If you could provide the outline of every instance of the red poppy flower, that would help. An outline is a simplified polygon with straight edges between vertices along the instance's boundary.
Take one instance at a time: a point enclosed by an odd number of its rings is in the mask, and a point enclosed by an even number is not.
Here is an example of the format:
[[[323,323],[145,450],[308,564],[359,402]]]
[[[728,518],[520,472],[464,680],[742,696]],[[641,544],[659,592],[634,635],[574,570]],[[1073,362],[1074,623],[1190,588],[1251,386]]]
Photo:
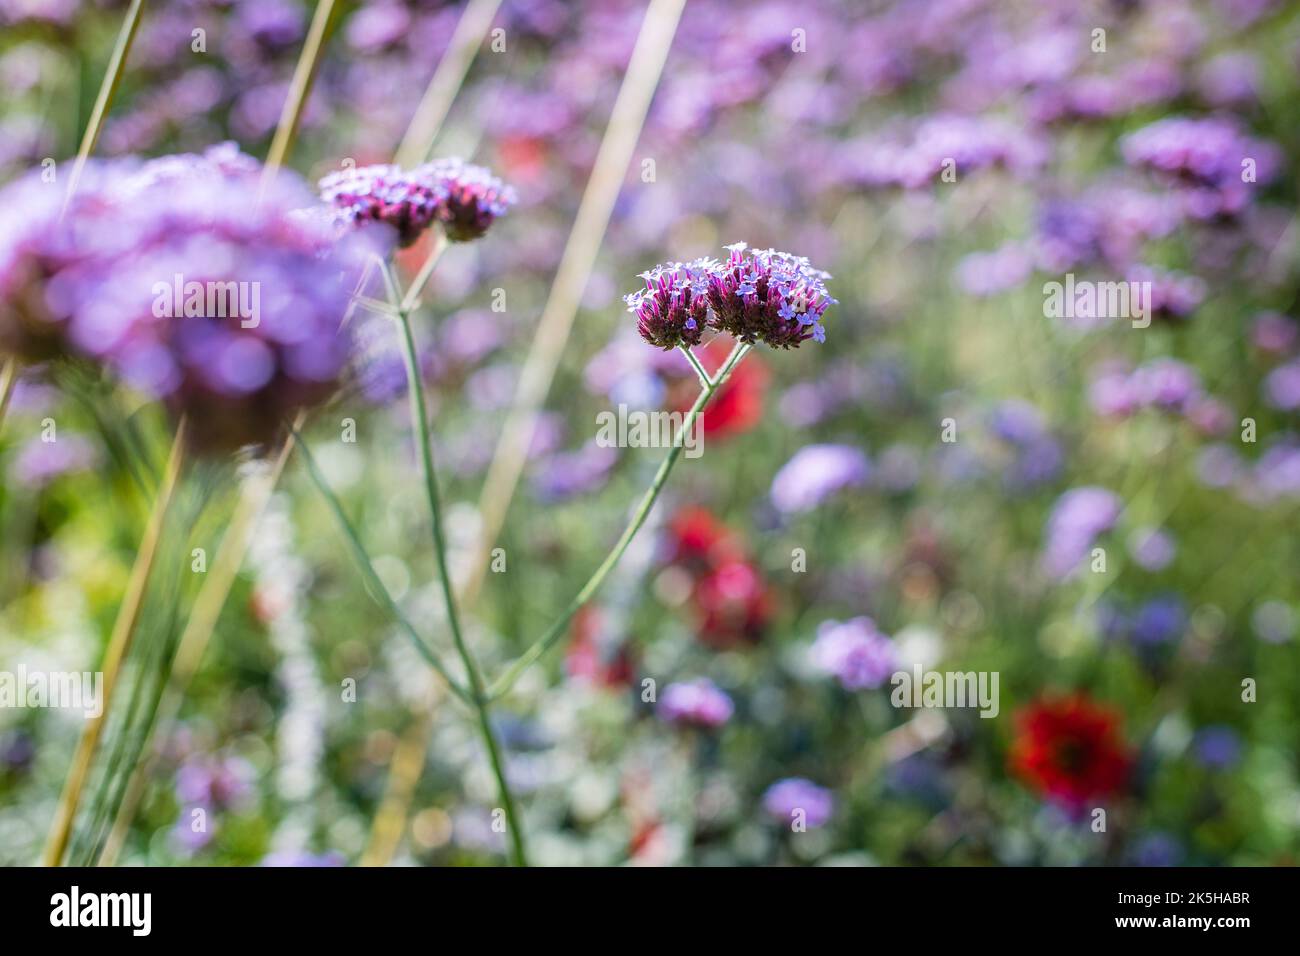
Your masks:
[[[1083,695],[1077,694],[1064,698],[1040,698],[1018,715],[1018,733],[1011,750],[1010,761],[1013,771],[1042,795],[1074,809],[1081,808],[1088,800],[1119,792],[1126,784],[1132,765],[1132,758],[1119,733],[1119,714],[1093,702]]]

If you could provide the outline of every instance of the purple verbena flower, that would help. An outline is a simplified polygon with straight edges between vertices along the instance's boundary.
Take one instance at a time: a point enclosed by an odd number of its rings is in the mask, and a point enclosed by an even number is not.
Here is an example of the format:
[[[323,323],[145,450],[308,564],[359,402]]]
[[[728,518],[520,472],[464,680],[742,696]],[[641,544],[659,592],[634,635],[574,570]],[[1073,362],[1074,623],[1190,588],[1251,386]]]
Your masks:
[[[62,475],[90,468],[96,461],[98,457],[95,447],[83,438],[67,434],[55,441],[47,442],[37,438],[32,439],[18,454],[13,465],[13,472],[16,482],[27,487],[42,487]]]
[[[827,308],[838,301],[829,295],[824,283],[829,274],[813,268],[807,259],[772,250],[749,250],[744,242],[728,246],[728,259],[710,270],[708,291],[713,327],[749,344],[761,341],[772,347],[793,348],[810,338],[822,343],[826,335],[821,320]]]
[[[255,775],[252,767],[244,759],[229,757],[198,757],[187,761],[178,769],[176,777],[176,796],[179,803],[224,809],[240,805],[251,793]]]
[[[1201,386],[1199,377],[1194,369],[1182,362],[1171,358],[1159,358],[1145,364],[1134,371],[1131,381],[1136,396],[1140,404],[1165,410],[1181,412],[1190,406],[1193,401],[1201,395]]]
[[[1267,402],[1275,408],[1285,411],[1293,411],[1300,408],[1300,358],[1280,366],[1269,373],[1263,384],[1263,391]]]
[[[437,210],[438,218],[448,239],[454,242],[472,241],[484,235],[496,219],[504,215],[517,200],[515,191],[483,167],[466,163],[458,158],[447,158],[434,161],[418,168],[412,173],[422,182],[430,184],[442,192],[443,198]]]
[[[820,670],[835,677],[844,689],[852,691],[880,688],[897,668],[897,658],[893,644],[876,626],[872,618],[860,616],[846,622],[826,621],[819,626],[818,635],[811,649],[812,663]]]
[[[1177,552],[1175,541],[1170,534],[1162,529],[1146,527],[1136,530],[1130,537],[1128,543],[1129,553],[1137,564],[1145,570],[1154,571],[1162,570],[1172,562]]]
[[[1186,628],[1188,620],[1186,606],[1182,599],[1175,595],[1165,594],[1150,599],[1138,608],[1129,624],[1132,640],[1137,644],[1151,646],[1171,643],[1181,637]]]
[[[768,788],[762,799],[764,809],[772,818],[785,825],[800,824],[813,829],[826,825],[834,811],[834,799],[830,790],[819,786],[804,778],[793,777],[779,780]]]
[[[1151,319],[1163,321],[1178,321],[1186,319],[1201,305],[1206,295],[1206,283],[1201,278],[1172,271],[1155,270],[1144,266],[1136,266],[1127,273],[1127,279],[1131,282],[1150,282],[1149,310]]]
[[[707,729],[717,728],[728,722],[734,713],[734,706],[731,697],[706,678],[699,678],[693,681],[672,683],[665,687],[658,703],[657,712],[659,717],[667,723]]]
[[[1275,176],[1279,168],[1280,152],[1274,144],[1245,136],[1234,122],[1220,117],[1197,118],[1165,117],[1126,136],[1121,146],[1125,160],[1132,166],[1150,169],[1179,188],[1184,198],[1184,210],[1194,219],[1205,220],[1239,214],[1248,203],[1255,184],[1267,182]]]
[[[871,472],[868,458],[862,450],[852,446],[833,444],[814,444],[800,449],[775,475],[771,488],[772,502],[780,512],[788,514],[811,510],[841,489],[864,485]]]
[[[1257,348],[1269,354],[1282,355],[1289,353],[1300,339],[1300,326],[1288,316],[1275,312],[1262,312],[1255,317],[1251,326],[1250,335],[1252,344]]]
[[[383,222],[396,229],[399,244],[404,247],[412,245],[439,216],[448,197],[447,186],[440,180],[417,171],[406,173],[399,166],[382,164],[341,170],[330,174],[319,180],[322,201],[336,208],[341,219],[350,224],[361,224],[371,221]]]
[[[698,345],[708,324],[708,290],[711,273],[718,263],[705,257],[688,263],[673,262],[659,265],[642,274],[647,287],[624,297],[628,310],[637,316],[639,333],[646,342],[665,350]]]
[[[1042,562],[1045,571],[1052,578],[1062,580],[1074,574],[1100,534],[1112,529],[1119,517],[1123,505],[1117,495],[1103,488],[1087,486],[1070,490],[1058,499],[1047,522]]]

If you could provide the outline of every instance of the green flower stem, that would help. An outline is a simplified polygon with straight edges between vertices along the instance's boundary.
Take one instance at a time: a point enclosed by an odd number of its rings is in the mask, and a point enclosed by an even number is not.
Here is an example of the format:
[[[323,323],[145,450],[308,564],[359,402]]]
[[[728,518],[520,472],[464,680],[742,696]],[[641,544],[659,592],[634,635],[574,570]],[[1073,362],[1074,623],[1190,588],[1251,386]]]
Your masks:
[[[419,450],[425,489],[431,516],[434,549],[449,625],[457,652],[461,659],[468,679],[471,701],[477,713],[479,727],[497,783],[507,818],[512,864],[519,866],[527,866],[522,827],[506,777],[499,747],[490,720],[489,702],[480,672],[462,634],[454,590],[447,563],[442,511],[431,447],[431,440],[425,397],[410,317],[388,264],[384,262],[384,274],[392,304],[397,308],[407,372],[413,427]]]
[[[625,530],[605,559],[549,629],[532,645],[494,682],[489,691],[489,699],[494,700],[506,694],[525,671],[548,651],[565,632],[574,615],[593,597],[609,573],[616,565],[648,517],[682,451],[684,438],[698,416],[752,346],[738,343],[714,378],[705,377],[705,384],[685,418],[672,447],[660,466]]]
[[[343,533],[353,557],[365,579],[372,597],[386,609],[410,639],[426,662],[439,674],[458,698],[468,705],[472,705],[472,698],[463,686],[451,676],[437,656],[421,637],[393,599],[375,570],[372,562],[356,531],[344,513],[341,503],[325,478],[301,434],[290,424],[296,447],[302,456],[310,478],[324,499]]]
[[[409,314],[419,305],[419,298],[425,286],[431,277],[438,262],[447,245],[447,240],[441,232],[436,232],[433,247],[412,282],[405,295],[401,300],[401,308]]]
[[[702,387],[709,388],[711,381],[707,372],[693,352],[687,346],[679,346],[680,351],[684,354],[694,369],[701,382]]]

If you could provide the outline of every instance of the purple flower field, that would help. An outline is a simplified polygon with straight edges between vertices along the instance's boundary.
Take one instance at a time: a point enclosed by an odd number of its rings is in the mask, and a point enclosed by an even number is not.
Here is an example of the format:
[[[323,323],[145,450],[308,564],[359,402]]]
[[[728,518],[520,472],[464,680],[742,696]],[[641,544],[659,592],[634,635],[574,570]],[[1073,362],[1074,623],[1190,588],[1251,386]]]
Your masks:
[[[349,0],[0,0],[0,775],[0,865],[199,866],[1295,865],[1300,849],[1300,6],[1280,0]]]

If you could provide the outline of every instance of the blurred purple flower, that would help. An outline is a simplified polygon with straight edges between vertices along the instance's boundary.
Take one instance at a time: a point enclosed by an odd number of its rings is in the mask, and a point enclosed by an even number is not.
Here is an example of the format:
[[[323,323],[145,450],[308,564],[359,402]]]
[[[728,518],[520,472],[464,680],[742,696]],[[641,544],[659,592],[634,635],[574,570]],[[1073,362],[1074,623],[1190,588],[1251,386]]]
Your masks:
[[[776,473],[771,486],[771,498],[774,505],[781,513],[790,514],[811,510],[842,489],[862,486],[869,478],[871,471],[867,455],[860,449],[852,446],[833,444],[817,444],[803,447]]]
[[[892,641],[876,627],[871,617],[859,616],[846,622],[826,621],[819,626],[818,635],[812,646],[811,657],[814,667],[835,677],[844,689],[852,691],[877,688],[883,685],[897,668],[897,656]]]
[[[1135,396],[1141,404],[1171,411],[1183,411],[1201,392],[1200,380],[1195,370],[1183,362],[1170,358],[1158,358],[1140,367],[1133,373],[1132,384]]]
[[[968,254],[958,263],[956,277],[957,285],[968,294],[979,297],[987,297],[1022,286],[1035,269],[1033,257],[1022,243],[1010,242],[991,252],[979,252]]]
[[[1128,545],[1130,554],[1138,565],[1148,571],[1162,570],[1172,562],[1176,554],[1176,545],[1171,535],[1162,529],[1154,528],[1138,528],[1129,538]]]
[[[1138,840],[1132,851],[1132,861],[1134,865],[1142,867],[1168,867],[1177,866],[1182,862],[1184,855],[1183,846],[1177,838],[1165,832],[1153,832],[1145,835]]]
[[[603,486],[618,459],[618,448],[600,446],[593,440],[574,451],[555,454],[539,462],[532,484],[535,495],[542,501],[548,503],[559,503]]]
[[[1222,725],[1213,725],[1197,731],[1193,744],[1193,752],[1198,762],[1204,767],[1214,770],[1228,770],[1240,760],[1242,746],[1239,734],[1230,727]]]
[[[241,758],[217,756],[213,757],[202,756],[189,759],[178,769],[176,777],[176,796],[179,803],[209,807],[220,810],[236,806],[251,794],[255,774],[251,765]]]
[[[1069,490],[1058,499],[1047,522],[1042,563],[1047,574],[1057,580],[1063,580],[1073,575],[1092,548],[1098,536],[1114,527],[1122,509],[1122,504],[1118,496],[1104,488],[1088,486]]]
[[[829,822],[834,810],[834,799],[831,791],[821,787],[806,779],[794,777],[783,779],[769,786],[762,799],[764,810],[775,820],[787,826],[801,822],[809,828],[819,828]]]
[[[734,706],[730,697],[707,678],[699,678],[693,681],[672,683],[664,688],[657,709],[658,716],[667,723],[709,729],[717,728],[728,722],[733,715]]]
[[[1247,106],[1257,101],[1260,76],[1259,62],[1253,54],[1241,52],[1230,52],[1218,55],[1207,62],[1199,71],[1198,84],[1201,94],[1209,105],[1222,108]]]
[[[414,173],[406,173],[396,165],[373,165],[337,171],[322,178],[319,185],[322,200],[335,208],[343,221],[358,226],[372,221],[384,223],[396,229],[399,243],[403,247],[412,245],[437,217],[447,197],[447,188],[439,181]]]
[[[65,435],[56,441],[46,442],[38,438],[31,440],[19,451],[12,466],[14,479],[18,484],[31,488],[41,487],[67,473],[85,470],[93,466],[98,458],[97,449],[90,443],[77,435]]]
[[[1295,346],[1300,336],[1300,328],[1294,320],[1280,313],[1274,312],[1261,312],[1253,319],[1250,332],[1252,343],[1262,351],[1272,354],[1281,355],[1289,353]]]
[[[1293,411],[1300,408],[1300,359],[1296,359],[1273,370],[1264,380],[1263,389],[1265,398],[1271,406],[1283,411]]]
[[[1195,219],[1208,219],[1239,214],[1248,203],[1255,184],[1268,182],[1277,173],[1280,163],[1280,152],[1276,145],[1245,136],[1233,121],[1221,117],[1191,118],[1173,116],[1158,120],[1126,136],[1120,144],[1124,158],[1131,165],[1152,170],[1182,191],[1186,212]],[[1244,179],[1243,170],[1247,165],[1253,166],[1254,176],[1249,182]]]
[[[1130,622],[1130,634],[1135,643],[1149,646],[1172,643],[1180,638],[1186,629],[1188,619],[1185,603],[1176,595],[1161,595],[1145,602],[1140,606]]]
[[[481,166],[468,164],[458,158],[447,158],[434,161],[419,168],[412,173],[422,181],[434,184],[444,195],[436,213],[448,239],[453,242],[463,242],[478,239],[486,233],[494,221],[504,215],[518,200],[514,190]]]

